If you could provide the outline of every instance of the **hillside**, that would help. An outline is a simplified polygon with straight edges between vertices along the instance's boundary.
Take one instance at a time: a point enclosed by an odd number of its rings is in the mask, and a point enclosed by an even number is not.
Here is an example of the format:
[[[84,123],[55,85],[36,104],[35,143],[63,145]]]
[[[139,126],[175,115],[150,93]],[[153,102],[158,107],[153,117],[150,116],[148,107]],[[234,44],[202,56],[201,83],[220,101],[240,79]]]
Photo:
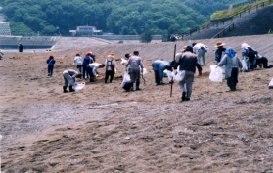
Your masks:
[[[273,5],[268,5],[268,6],[256,8],[246,12],[231,19],[223,22],[212,22],[208,25],[209,27],[204,28],[200,30],[189,35],[184,36],[184,40],[190,40],[203,39],[217,37],[225,37],[238,36],[266,34],[271,32],[273,28],[273,15],[272,11],[273,9]]]
[[[117,173],[126,172],[175,172],[273,172],[273,132],[272,128],[273,118],[273,93],[267,86],[272,77],[272,69],[260,69],[247,73],[239,73],[238,92],[229,92],[225,83],[213,83],[208,80],[209,64],[214,64],[214,45],[219,39],[199,40],[208,45],[207,64],[204,68],[203,76],[197,76],[193,85],[193,93],[191,102],[180,103],[180,94],[179,87],[176,82],[173,87],[173,97],[169,97],[170,85],[155,86],[151,63],[155,60],[161,58],[168,60],[172,60],[174,43],[126,44],[115,44],[95,45],[82,49],[77,45],[73,48],[69,45],[50,52],[30,53],[5,52],[7,57],[0,61],[1,99],[0,103],[1,119],[1,171],[6,172],[93,172],[104,173],[113,172]],[[63,78],[62,73],[65,68],[74,68],[72,63],[75,53],[79,51],[83,54],[91,50],[96,54],[98,62],[104,62],[104,57],[110,52],[115,53],[116,58],[122,57],[125,53],[139,50],[148,71],[146,77],[146,84],[141,84],[142,91],[127,93],[120,88],[121,76],[125,68],[118,64],[116,78],[112,84],[105,84],[103,78],[104,70],[100,70],[101,75],[95,84],[87,82],[86,87],[77,93],[62,93]],[[234,37],[220,39],[228,46],[235,46],[240,56],[240,44],[245,41],[255,48],[263,55],[269,58],[269,62],[273,65],[273,35]],[[50,54],[56,57],[57,63],[53,77],[47,77],[46,60]],[[177,42],[177,50],[191,43],[192,42]]]
[[[209,15],[218,10],[228,9],[229,5],[238,1],[234,0],[221,0],[220,2],[211,0],[206,1],[207,3],[201,3],[200,0],[183,1],[179,0],[169,0],[159,1],[155,0],[147,1],[143,0],[135,1],[119,0],[72,0],[68,1],[46,0],[35,1],[25,0],[17,0],[13,1],[7,0],[3,0],[3,12],[11,24],[13,34],[20,34],[18,35],[30,34],[53,35],[61,33],[63,35],[68,35],[70,30],[75,28],[80,25],[93,25],[105,32],[111,32],[117,34],[140,34],[149,31],[155,34],[160,34],[183,33],[204,23],[209,17]]]

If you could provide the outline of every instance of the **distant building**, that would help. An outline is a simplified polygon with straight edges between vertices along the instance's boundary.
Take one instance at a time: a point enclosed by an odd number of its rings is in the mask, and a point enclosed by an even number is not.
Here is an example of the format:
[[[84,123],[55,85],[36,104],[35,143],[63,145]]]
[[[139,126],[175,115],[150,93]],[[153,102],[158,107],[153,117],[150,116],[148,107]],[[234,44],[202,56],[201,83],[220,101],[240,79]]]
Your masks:
[[[100,35],[102,34],[102,30],[97,30],[95,26],[78,26],[77,25],[76,30],[69,30],[69,32],[70,32],[72,36],[89,36],[96,35]]]
[[[9,22],[0,22],[0,35],[6,35],[10,36],[11,35],[11,31]]]

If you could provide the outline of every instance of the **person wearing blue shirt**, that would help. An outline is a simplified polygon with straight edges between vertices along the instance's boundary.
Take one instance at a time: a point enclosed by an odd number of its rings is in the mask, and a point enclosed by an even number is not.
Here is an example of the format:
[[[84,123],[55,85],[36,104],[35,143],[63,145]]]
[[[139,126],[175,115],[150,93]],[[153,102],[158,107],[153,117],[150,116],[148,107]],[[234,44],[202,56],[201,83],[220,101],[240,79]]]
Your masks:
[[[51,55],[47,61],[48,67],[48,76],[52,76],[53,75],[53,71],[55,63],[54,57]]]
[[[171,70],[171,67],[169,62],[167,61],[159,60],[155,60],[157,61],[154,61],[152,65],[155,75],[155,81],[157,85],[161,85],[165,83],[163,83],[163,78],[164,76],[163,71],[166,69]]]

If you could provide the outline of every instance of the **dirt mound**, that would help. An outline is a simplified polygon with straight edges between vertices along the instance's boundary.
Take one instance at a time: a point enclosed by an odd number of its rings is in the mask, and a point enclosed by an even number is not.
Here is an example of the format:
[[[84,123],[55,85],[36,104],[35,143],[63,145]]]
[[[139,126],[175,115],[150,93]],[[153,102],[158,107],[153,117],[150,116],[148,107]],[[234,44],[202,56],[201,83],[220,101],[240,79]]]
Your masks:
[[[247,73],[239,73],[238,92],[229,92],[225,83],[213,83],[208,80],[209,64],[214,64],[214,45],[218,40],[201,40],[210,47],[203,76],[196,76],[193,86],[193,93],[191,102],[179,103],[181,95],[177,82],[173,85],[173,97],[169,97],[170,85],[155,86],[151,64],[153,60],[160,58],[167,60],[172,60],[174,43],[132,44],[122,44],[100,45],[82,49],[77,46],[70,50],[35,53],[20,53],[7,52],[5,59],[0,61],[1,117],[1,168],[3,172],[273,172],[273,132],[272,128],[273,120],[273,93],[267,86],[272,77],[272,69],[260,69]],[[79,51],[83,53],[91,50],[96,54],[98,62],[104,62],[104,57],[110,52],[114,52],[117,59],[121,58],[125,53],[139,50],[149,74],[145,76],[146,84],[141,84],[142,91],[128,93],[123,91],[120,85],[124,67],[118,64],[115,82],[106,85],[103,78],[104,70],[99,70],[101,77],[94,83],[86,82],[86,87],[79,92],[63,94],[62,90],[63,80],[62,73],[65,68],[75,68],[72,64],[75,53]],[[261,36],[226,38],[221,40],[229,46],[234,46],[240,54],[240,44],[245,41],[256,48],[262,54],[268,57],[272,63],[272,50],[273,38],[271,34]],[[46,61],[50,54],[54,55],[57,62],[53,77],[47,77],[47,70]],[[176,42],[178,50],[192,42]]]

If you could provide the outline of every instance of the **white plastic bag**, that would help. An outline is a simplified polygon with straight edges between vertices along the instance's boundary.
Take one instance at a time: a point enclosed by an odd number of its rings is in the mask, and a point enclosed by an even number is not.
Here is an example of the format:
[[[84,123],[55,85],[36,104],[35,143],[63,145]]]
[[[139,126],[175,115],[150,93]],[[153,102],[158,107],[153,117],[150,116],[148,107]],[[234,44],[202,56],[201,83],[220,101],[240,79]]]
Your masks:
[[[82,83],[76,83],[71,87],[76,91],[78,91],[84,88],[85,87],[85,83],[84,82]]]
[[[121,86],[122,88],[125,83],[130,81],[130,76],[127,71],[126,71],[123,76],[123,80],[122,81]]]
[[[178,81],[182,81],[184,79],[185,75],[185,70],[180,71],[180,69],[174,77],[175,80]]]
[[[222,82],[223,78],[223,72],[222,68],[218,67],[216,66],[218,65],[210,65],[210,69],[211,71],[209,77],[210,80],[214,82]]]
[[[248,67],[247,63],[245,59],[244,59],[240,62],[242,62],[242,67],[243,65],[242,70],[244,71],[248,71]]]
[[[147,74],[147,69],[145,68],[143,68],[143,72],[142,73],[143,75]]]
[[[173,72],[169,70],[166,69],[163,71],[164,75],[165,73],[167,77],[169,82],[170,82],[174,79],[175,75],[174,72]]]

